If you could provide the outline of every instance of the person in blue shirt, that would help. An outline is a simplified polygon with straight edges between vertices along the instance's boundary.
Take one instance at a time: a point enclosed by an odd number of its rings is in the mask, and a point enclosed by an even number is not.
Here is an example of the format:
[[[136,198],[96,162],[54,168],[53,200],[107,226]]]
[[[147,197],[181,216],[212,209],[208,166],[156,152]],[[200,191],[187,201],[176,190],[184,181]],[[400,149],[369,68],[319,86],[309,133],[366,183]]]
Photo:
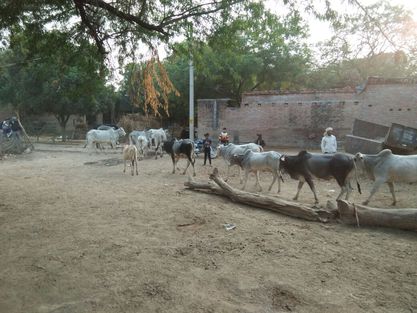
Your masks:
[[[211,166],[211,150],[212,140],[209,136],[209,133],[205,133],[207,134],[204,134],[203,146],[204,152],[204,164],[202,165],[206,165],[207,158],[208,158],[210,166]]]

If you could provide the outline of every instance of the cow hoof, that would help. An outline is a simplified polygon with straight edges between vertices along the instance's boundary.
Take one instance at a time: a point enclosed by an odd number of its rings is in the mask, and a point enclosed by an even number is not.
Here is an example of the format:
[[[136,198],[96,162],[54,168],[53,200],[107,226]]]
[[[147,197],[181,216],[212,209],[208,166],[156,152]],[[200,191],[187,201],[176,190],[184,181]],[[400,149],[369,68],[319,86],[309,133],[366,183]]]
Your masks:
[[[364,205],[368,205],[369,201],[365,201],[361,203]]]
[[[393,201],[392,206],[396,206],[396,202],[394,202]]]
[[[195,174],[194,172],[193,177],[196,177],[196,173]]]

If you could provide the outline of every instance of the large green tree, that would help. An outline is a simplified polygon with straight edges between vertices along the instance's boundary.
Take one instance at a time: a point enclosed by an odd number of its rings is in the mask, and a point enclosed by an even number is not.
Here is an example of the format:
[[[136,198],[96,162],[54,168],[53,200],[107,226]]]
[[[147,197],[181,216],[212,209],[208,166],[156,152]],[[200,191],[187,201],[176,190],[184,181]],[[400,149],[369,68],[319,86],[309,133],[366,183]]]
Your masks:
[[[44,32],[35,26],[22,29],[17,27],[12,30],[9,49],[5,50],[2,58],[5,65],[0,73],[0,98],[2,104],[8,104],[20,112],[30,114],[50,113],[56,117],[61,127],[64,139],[65,129],[70,115],[91,113],[97,110],[99,105],[98,99],[102,99],[108,92],[100,75],[101,64],[96,56],[96,49],[84,40],[73,42],[64,34],[56,31],[50,32]]]

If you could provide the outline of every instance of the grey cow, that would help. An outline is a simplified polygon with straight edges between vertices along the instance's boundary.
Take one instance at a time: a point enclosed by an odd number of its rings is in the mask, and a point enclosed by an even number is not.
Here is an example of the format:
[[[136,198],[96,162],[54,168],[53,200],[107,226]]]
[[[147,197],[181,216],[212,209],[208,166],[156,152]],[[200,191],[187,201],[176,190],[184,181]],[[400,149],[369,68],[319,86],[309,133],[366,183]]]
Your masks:
[[[393,154],[391,150],[385,149],[374,155],[358,153],[355,155],[354,160],[358,167],[362,169],[374,183],[369,196],[363,203],[363,204],[367,205],[372,197],[383,183],[387,183],[393,198],[393,206],[397,202],[394,189],[394,182],[409,182],[407,183],[417,182],[417,155],[405,156],[397,155]]]
[[[281,188],[280,182],[279,167],[281,154],[277,152],[273,151],[265,152],[254,152],[248,149],[243,155],[239,155],[235,154],[230,162],[238,165],[245,171],[245,175],[244,184],[241,190],[245,189],[248,178],[249,172],[254,172],[256,177],[256,183],[255,185],[258,189],[258,191],[262,191],[262,188],[259,183],[259,171],[268,171],[272,172],[273,176],[273,180],[268,190],[270,191],[275,182],[278,181],[278,194]]]
[[[217,148],[217,155],[222,156],[228,167],[227,168],[227,172],[225,180],[226,181],[228,180],[230,172],[230,167],[237,165],[236,163],[232,163],[232,159],[234,155],[242,155],[248,150],[250,150],[254,152],[259,152],[264,151],[262,147],[256,144],[252,143],[247,144],[237,145],[230,143],[229,144],[225,146],[220,144]],[[241,170],[239,165],[239,173],[240,183],[244,182],[243,181],[241,175]]]

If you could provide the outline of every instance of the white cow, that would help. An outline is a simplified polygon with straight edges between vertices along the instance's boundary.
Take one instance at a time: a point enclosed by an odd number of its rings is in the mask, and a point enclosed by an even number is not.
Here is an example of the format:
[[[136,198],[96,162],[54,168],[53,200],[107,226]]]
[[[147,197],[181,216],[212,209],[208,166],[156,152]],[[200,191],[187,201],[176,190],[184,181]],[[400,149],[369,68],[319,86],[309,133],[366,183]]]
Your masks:
[[[149,147],[149,140],[145,131],[135,131],[137,130],[133,131],[129,134],[129,144],[134,145],[135,145],[138,150],[139,159],[141,160],[147,155]]]
[[[397,203],[394,188],[394,182],[409,182],[407,183],[417,182],[417,155],[404,156],[392,154],[392,150],[386,149],[375,155],[370,155],[359,153],[355,154],[354,161],[358,167],[365,171],[369,178],[374,181],[374,183],[369,196],[363,204],[368,204],[371,198],[383,183],[387,183],[393,198],[393,205]]]
[[[117,143],[118,142],[120,137],[125,136],[126,134],[123,128],[121,127],[117,129],[115,129],[111,128],[106,130],[101,130],[93,129],[87,132],[86,137],[86,143],[84,147],[85,148],[88,146],[93,146],[97,148],[97,144],[100,146],[104,144],[110,144],[112,148],[115,148]]]
[[[259,171],[267,171],[272,172],[273,176],[273,180],[268,190],[270,191],[275,182],[278,181],[278,193],[280,192],[281,186],[279,170],[280,170],[280,160],[281,154],[277,152],[273,151],[263,152],[254,152],[250,150],[246,150],[246,151],[243,155],[239,155],[235,154],[231,159],[231,163],[238,165],[245,170],[245,177],[244,184],[241,190],[245,189],[248,178],[249,172],[254,172],[256,177],[256,183],[255,185],[258,189],[258,191],[262,191],[262,188],[259,183]]]
[[[237,145],[230,143],[229,144],[225,146],[220,144],[217,148],[217,155],[222,156],[228,167],[226,176],[225,181],[227,181],[229,177],[230,169],[233,165],[237,165],[238,164],[233,164],[232,159],[234,155],[242,155],[248,150],[250,150],[254,152],[261,152],[263,151],[262,147],[256,144],[252,143],[240,145]],[[241,170],[239,165],[239,173],[240,183],[244,182],[243,181],[241,175]]]
[[[155,159],[157,159],[158,152],[159,150],[160,156],[161,158],[163,154],[163,151],[162,146],[163,142],[167,141],[167,137],[165,132],[164,129],[160,128],[161,129],[148,129],[147,134],[149,139],[149,143],[151,148],[155,147]]]
[[[123,149],[124,171],[123,169],[124,174],[126,171],[126,163],[128,160],[131,164],[131,175],[134,176],[134,171],[136,166],[136,175],[138,175],[138,163],[137,165],[138,157],[138,151],[135,145],[125,145]]]

